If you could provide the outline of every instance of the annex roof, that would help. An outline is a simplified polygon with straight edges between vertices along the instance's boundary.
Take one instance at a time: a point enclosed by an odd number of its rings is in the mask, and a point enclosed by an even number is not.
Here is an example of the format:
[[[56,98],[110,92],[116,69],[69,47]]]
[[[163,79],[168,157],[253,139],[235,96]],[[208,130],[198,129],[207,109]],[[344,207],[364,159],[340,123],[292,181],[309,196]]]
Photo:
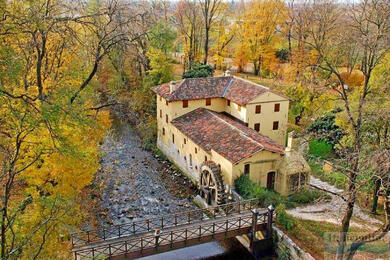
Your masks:
[[[256,153],[263,150],[284,154],[284,147],[275,142],[269,138],[260,134],[256,131],[222,114],[203,108],[199,108],[190,112],[171,121],[174,126],[185,135],[204,150],[209,152],[213,150],[231,162],[236,163],[251,156]]]
[[[233,76],[229,76],[227,77],[192,78],[191,78],[171,83],[163,84],[152,88],[153,91],[161,96],[168,101],[192,100],[210,98],[225,98],[234,102],[240,105],[245,105],[260,95],[269,92],[274,93],[288,100],[288,98],[280,94],[275,92],[264,86]],[[170,93],[170,84],[175,84],[174,90]]]

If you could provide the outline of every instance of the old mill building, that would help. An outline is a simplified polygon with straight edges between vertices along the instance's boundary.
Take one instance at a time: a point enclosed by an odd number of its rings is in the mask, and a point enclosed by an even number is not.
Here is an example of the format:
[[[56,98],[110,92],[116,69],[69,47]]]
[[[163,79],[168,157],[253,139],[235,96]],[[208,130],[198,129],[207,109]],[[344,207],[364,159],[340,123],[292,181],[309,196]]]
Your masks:
[[[222,202],[225,194],[234,186],[234,180],[242,174],[248,175],[251,180],[260,185],[269,189],[273,189],[283,195],[288,195],[297,191],[306,186],[310,177],[310,168],[302,156],[292,148],[294,140],[290,137],[285,148],[289,105],[288,98],[265,87],[234,76],[219,77],[186,79],[157,86],[152,89],[157,95],[158,148],[186,174],[194,181],[199,184],[200,194],[206,199],[209,204],[214,205]]]

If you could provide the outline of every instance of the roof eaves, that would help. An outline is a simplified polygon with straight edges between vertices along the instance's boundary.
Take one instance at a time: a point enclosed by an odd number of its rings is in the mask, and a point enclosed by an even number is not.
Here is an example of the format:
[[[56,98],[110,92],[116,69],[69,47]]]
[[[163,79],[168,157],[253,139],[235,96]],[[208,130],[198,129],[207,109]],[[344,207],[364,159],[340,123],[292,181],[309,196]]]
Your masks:
[[[234,162],[232,160],[231,162],[235,164],[235,165],[248,158],[249,158],[258,153],[265,150],[264,147],[260,147],[260,148],[247,156],[244,157],[239,160]]]

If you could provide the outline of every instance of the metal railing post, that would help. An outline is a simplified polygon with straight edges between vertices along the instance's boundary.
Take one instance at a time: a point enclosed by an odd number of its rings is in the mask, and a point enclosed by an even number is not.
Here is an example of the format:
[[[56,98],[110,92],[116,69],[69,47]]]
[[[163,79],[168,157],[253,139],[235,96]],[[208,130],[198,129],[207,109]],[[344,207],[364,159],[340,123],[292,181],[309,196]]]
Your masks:
[[[214,238],[215,230],[215,222],[213,222],[213,229],[212,234],[212,238]]]
[[[226,224],[225,233],[225,238],[227,236],[228,228],[228,220],[226,220]]]
[[[201,239],[201,230],[202,228],[200,224],[199,229],[199,242]]]
[[[251,244],[255,241],[256,241],[257,224],[258,217],[259,213],[259,211],[255,208],[256,209],[252,209],[252,233],[251,233],[252,235]]]
[[[272,235],[272,230],[273,214],[275,209],[273,205],[272,204],[266,209],[268,209],[268,213],[267,226],[267,238],[270,238]]]

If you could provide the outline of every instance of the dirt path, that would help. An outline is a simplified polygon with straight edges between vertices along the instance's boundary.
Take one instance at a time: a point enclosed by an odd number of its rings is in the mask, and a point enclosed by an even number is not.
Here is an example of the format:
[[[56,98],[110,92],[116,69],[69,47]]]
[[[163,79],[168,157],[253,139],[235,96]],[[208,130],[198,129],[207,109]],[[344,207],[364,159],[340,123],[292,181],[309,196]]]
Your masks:
[[[344,215],[345,209],[345,202],[341,197],[336,195],[331,194],[331,200],[327,202],[321,202],[307,206],[299,207],[293,209],[287,210],[288,213],[297,218],[308,220],[327,222],[335,224],[340,224],[342,216]],[[365,229],[370,230],[376,229],[378,225],[383,224],[380,221],[371,217],[362,211],[358,205],[355,205],[351,226]],[[311,177],[310,184],[319,188],[333,192],[342,196],[344,191],[333,186],[314,177]]]
[[[96,177],[95,183],[102,191],[100,202],[99,222],[110,225],[127,223],[144,218],[148,218],[179,211],[183,211],[195,208],[191,201],[191,198],[194,192],[193,186],[190,182],[171,167],[169,163],[160,159],[151,152],[144,150],[141,146],[141,141],[136,132],[128,124],[124,123],[118,126],[116,130],[107,133],[105,140],[101,147],[101,151],[103,154],[101,161],[101,169]]]

